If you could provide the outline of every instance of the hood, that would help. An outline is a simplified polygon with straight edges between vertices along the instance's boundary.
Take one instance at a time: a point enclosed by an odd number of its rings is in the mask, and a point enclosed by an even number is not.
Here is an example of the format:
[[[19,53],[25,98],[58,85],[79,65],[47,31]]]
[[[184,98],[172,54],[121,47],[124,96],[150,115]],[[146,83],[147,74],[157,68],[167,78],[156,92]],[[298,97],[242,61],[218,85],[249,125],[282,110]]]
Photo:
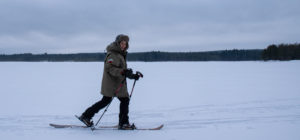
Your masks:
[[[116,42],[112,42],[111,44],[107,46],[107,49],[106,47],[107,52],[114,52],[119,53],[123,55],[126,55],[127,53],[128,45],[127,48],[125,51],[122,51],[118,43]]]
[[[126,41],[126,50],[128,50],[129,46],[129,36],[123,34],[119,34],[116,38],[115,41],[117,44],[118,45],[119,45],[121,41]]]

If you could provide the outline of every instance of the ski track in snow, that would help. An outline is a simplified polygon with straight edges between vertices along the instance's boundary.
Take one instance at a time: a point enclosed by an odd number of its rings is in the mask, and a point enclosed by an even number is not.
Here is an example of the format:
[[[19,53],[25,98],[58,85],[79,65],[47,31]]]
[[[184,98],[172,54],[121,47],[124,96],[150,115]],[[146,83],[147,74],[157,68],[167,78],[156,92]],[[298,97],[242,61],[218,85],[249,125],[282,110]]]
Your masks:
[[[286,99],[288,100],[266,101],[258,101],[245,103],[241,103],[221,105],[211,105],[189,106],[185,107],[168,109],[159,111],[144,111],[147,112],[151,112],[148,114],[136,114],[137,118],[145,118],[149,117],[149,120],[154,117],[161,118],[161,119],[165,118],[169,121],[165,121],[166,127],[169,129],[176,129],[195,128],[216,127],[224,125],[236,125],[234,124],[243,125],[248,128],[253,125],[259,124],[278,123],[300,123],[300,99]]]
[[[265,124],[288,123],[296,125],[300,125],[300,99],[284,99],[286,100],[264,101],[258,101],[220,105],[209,105],[189,106],[177,108],[147,110],[140,112],[133,111],[130,115],[131,119],[139,126],[148,127],[159,125],[161,123],[165,124],[164,129],[170,130],[175,129],[188,129],[199,128],[204,129],[208,127],[228,127],[241,126],[247,129],[254,129],[260,124]],[[74,116],[64,116],[42,115],[40,116],[0,116],[0,128],[1,132],[14,131],[35,131],[37,130],[42,132],[46,130],[52,130],[48,127],[49,123],[68,124],[73,124],[82,125]],[[113,119],[112,121],[100,123],[103,125],[116,125],[117,120]],[[108,118],[117,118],[117,113],[111,113],[104,116]],[[99,115],[95,115],[94,120],[99,118]]]

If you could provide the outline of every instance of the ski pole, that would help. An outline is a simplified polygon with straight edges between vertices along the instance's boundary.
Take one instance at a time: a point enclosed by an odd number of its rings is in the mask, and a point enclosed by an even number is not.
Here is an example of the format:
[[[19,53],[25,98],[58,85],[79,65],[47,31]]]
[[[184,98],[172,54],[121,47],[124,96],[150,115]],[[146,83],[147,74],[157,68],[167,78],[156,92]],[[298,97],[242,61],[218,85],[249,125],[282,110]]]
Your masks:
[[[135,85],[137,80],[135,79],[133,84],[131,92],[129,98],[131,98]],[[143,74],[141,72],[137,71],[136,74],[137,76],[138,74],[138,76],[143,78]]]
[[[104,115],[110,105],[114,98],[113,96],[113,98],[110,103],[109,103],[100,117],[94,127],[97,126],[100,121]]]
[[[113,97],[111,102],[107,105],[104,111],[98,120],[94,127],[98,125],[98,124],[104,115],[106,111],[107,113],[107,110],[114,98],[115,97]],[[125,79],[126,81],[126,76],[125,78],[121,83],[115,92],[115,95],[118,93],[123,86]]]
[[[129,98],[131,98],[133,92],[136,82],[136,80],[134,80],[134,81],[131,92]]]

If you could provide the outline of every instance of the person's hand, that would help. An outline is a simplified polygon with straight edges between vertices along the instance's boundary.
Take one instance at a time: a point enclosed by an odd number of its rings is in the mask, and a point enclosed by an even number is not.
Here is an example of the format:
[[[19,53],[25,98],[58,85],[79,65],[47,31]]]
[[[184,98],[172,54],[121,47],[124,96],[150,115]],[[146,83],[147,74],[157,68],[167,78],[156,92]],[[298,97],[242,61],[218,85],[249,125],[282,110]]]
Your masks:
[[[132,68],[131,70],[130,68],[128,69],[123,70],[122,75],[123,75],[128,78],[130,79],[139,80],[140,77],[143,77],[142,73],[141,73],[137,71],[136,74],[133,74]]]
[[[131,79],[138,80],[139,80],[140,76],[137,74],[133,74],[131,78],[129,79],[133,78]]]
[[[128,77],[132,75],[133,73],[132,69],[128,68],[130,69],[126,69],[123,71],[123,75],[126,77]]]
[[[140,77],[143,78],[143,74],[141,72],[137,71],[135,72],[137,73],[132,75],[132,79],[139,80]]]

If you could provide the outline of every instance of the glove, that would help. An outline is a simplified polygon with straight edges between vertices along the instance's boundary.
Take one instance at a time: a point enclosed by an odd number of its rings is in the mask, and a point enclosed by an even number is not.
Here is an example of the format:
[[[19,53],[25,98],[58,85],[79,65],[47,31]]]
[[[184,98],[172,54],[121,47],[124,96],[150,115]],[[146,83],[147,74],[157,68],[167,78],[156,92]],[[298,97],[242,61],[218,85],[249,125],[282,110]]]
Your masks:
[[[130,68],[128,69],[123,70],[122,75],[124,75],[126,77],[130,79],[139,80],[140,77],[143,77],[143,74],[142,73],[137,71],[136,74],[133,74],[132,68],[131,70]]]
[[[132,75],[130,75],[132,76],[127,78],[132,79],[139,80],[140,76],[138,74],[134,74]]]
[[[125,76],[130,79],[139,80],[139,76],[140,77],[138,74],[134,74],[130,73],[132,74]]]
[[[133,74],[133,73],[132,69],[126,69],[123,71],[123,75],[128,78],[130,79],[139,80],[140,76],[139,74]]]
[[[132,69],[125,69],[124,71],[123,69],[122,75],[124,75],[126,77],[131,76],[133,73]]]

